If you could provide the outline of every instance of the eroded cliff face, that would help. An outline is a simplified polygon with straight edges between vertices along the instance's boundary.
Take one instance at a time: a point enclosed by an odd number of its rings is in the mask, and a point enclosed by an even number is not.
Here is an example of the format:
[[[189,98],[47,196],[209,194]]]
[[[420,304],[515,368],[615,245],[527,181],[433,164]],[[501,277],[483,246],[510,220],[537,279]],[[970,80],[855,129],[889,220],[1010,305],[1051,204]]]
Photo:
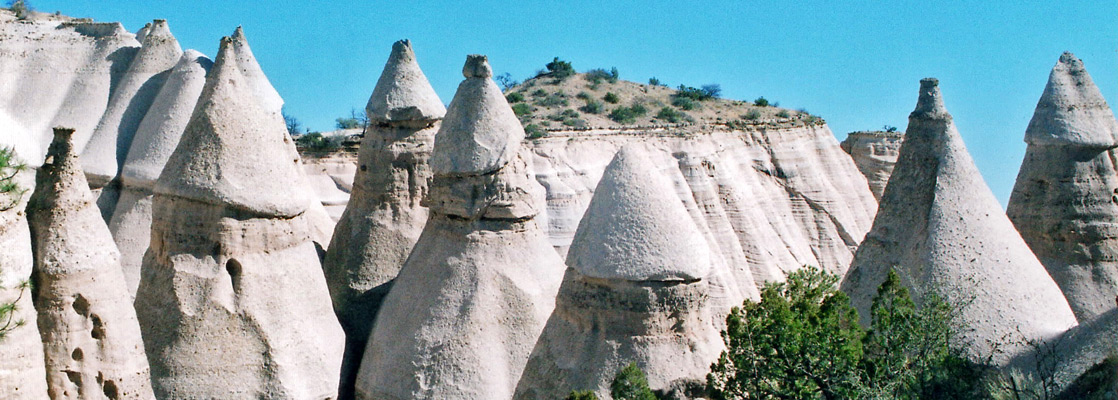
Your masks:
[[[840,144],[841,148],[850,155],[858,169],[866,178],[875,199],[879,201],[895,165],[904,136],[903,132],[869,131],[865,132],[851,132]]]
[[[537,180],[547,189],[547,230],[553,245],[564,255],[606,165],[619,148],[627,143],[642,143],[648,147],[650,160],[671,178],[678,194],[718,255],[741,276],[746,270],[758,285],[771,280],[782,280],[785,272],[807,265],[814,265],[842,275],[850,263],[853,253],[869,228],[876,211],[876,202],[865,180],[825,125],[779,127],[764,125],[735,130],[717,130],[680,135],[670,130],[594,130],[571,133],[553,132],[544,138],[529,141]]]

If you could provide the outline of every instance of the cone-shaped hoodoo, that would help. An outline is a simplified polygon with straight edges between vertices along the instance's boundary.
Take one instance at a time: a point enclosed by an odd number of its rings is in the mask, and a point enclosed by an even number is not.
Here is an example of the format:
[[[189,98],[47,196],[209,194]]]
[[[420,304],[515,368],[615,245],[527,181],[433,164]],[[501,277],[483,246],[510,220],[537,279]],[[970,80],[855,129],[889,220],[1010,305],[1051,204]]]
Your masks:
[[[369,127],[362,142],[350,200],[336,227],[324,261],[324,269],[336,312],[348,338],[339,395],[341,399],[352,398],[354,382],[374,320],[384,298],[422,231],[427,219],[427,209],[420,204],[428,189],[431,173],[428,162],[440,120],[445,113],[445,108],[419,67],[408,41],[404,39],[393,44],[392,52],[366,108],[367,115],[374,124]]]
[[[14,308],[0,324],[8,329],[0,339],[0,377],[0,398],[16,400],[38,400],[48,398],[42,339],[39,333],[36,311],[32,302],[31,288],[27,285],[31,277],[34,262],[30,234],[24,211],[25,200],[31,188],[26,182],[30,174],[10,168],[0,169],[0,181],[9,178],[20,186],[14,192],[0,193],[0,250],[0,282],[0,304],[13,304]],[[17,161],[14,157],[8,160],[14,165]]]
[[[125,161],[129,149],[139,126],[147,113],[169,74],[183,54],[180,45],[171,33],[165,20],[154,20],[145,32],[140,49],[129,65],[128,71],[116,86],[105,112],[91,138],[81,154],[82,165],[95,192],[100,197],[98,203],[106,222],[110,218],[119,195],[119,186],[115,183],[109,187],[110,183],[117,175],[121,166]],[[103,193],[97,192],[105,187]]]
[[[1018,234],[980,175],[965,147],[946,108],[935,79],[921,80],[920,96],[915,110],[911,115],[895,169],[884,192],[874,225],[860,246],[842,285],[861,315],[864,324],[868,322],[870,305],[878,287],[891,268],[896,268],[904,283],[911,288],[917,300],[929,293],[938,293],[948,302],[959,307],[958,321],[966,325],[961,342],[974,357],[994,356],[994,362],[1003,363],[1025,347],[1024,340],[1047,339],[1075,325],[1076,321],[1059,289]]]
[[[723,347],[717,326],[721,315],[710,295],[715,288],[707,279],[712,260],[707,243],[672,188],[671,184],[641,152],[626,147],[619,151],[607,168],[574,238],[567,261],[569,266],[552,315],[534,350],[517,389],[516,399],[560,399],[573,390],[592,390],[608,396],[610,383],[616,372],[633,361],[647,374],[652,388],[665,391],[704,383],[710,366],[718,357]]]
[[[267,78],[249,46],[242,27],[238,26],[231,37],[234,51],[237,59],[237,63],[253,94],[266,111],[279,114],[285,102]]]
[[[1115,307],[1115,299],[1118,294],[1118,204],[1113,200],[1118,188],[1118,171],[1113,148],[1118,146],[1118,125],[1112,112],[1080,60],[1070,53],[1064,53],[1053,69],[1025,135],[1028,148],[1006,211],[1026,242],[1060,287],[1079,321],[1087,321]]]
[[[55,128],[55,137],[47,153],[47,159],[37,172],[36,189],[28,204],[28,219],[33,239],[35,293],[34,300],[45,355],[50,398],[96,398],[153,399],[150,376],[136,315],[121,272],[118,253],[95,202],[73,147],[71,129]]]
[[[151,209],[152,189],[160,172],[177,145],[185,129],[205,82],[205,76],[213,62],[195,50],[187,50],[173,69],[138,129],[120,174],[122,188],[120,197],[109,223],[109,227],[118,248],[121,252],[121,262],[130,295],[134,297],[138,284],[142,259],[150,243]]]
[[[553,307],[564,266],[535,220],[543,195],[519,152],[524,132],[494,81],[485,56],[469,56],[464,69],[466,80],[460,85],[435,140],[432,161],[433,181],[424,203],[430,208],[429,220],[381,308],[357,378],[357,399],[444,399],[511,398],[531,351]]]
[[[309,228],[305,185],[281,116],[264,109],[254,96],[238,64],[231,38],[224,38],[197,105],[181,139],[154,187],[151,246],[144,257],[136,302],[157,396],[170,399],[205,398],[242,399],[275,398],[322,399],[335,398],[345,336],[332,313],[328,293]]]

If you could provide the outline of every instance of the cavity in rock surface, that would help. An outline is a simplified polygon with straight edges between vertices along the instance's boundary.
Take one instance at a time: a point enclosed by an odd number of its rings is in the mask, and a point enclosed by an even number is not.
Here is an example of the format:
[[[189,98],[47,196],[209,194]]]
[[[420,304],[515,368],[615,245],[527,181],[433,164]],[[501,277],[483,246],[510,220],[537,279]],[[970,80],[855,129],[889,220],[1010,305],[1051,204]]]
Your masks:
[[[345,337],[333,314],[307,214],[309,200],[297,157],[281,116],[264,108],[254,95],[238,63],[231,38],[224,38],[199,100],[182,137],[154,186],[151,247],[144,256],[136,304],[151,364],[155,391],[161,399],[221,398],[226,399],[335,399]]]
[[[47,159],[37,172],[36,189],[28,203],[28,219],[33,240],[35,294],[34,299],[46,362],[49,398],[136,399],[154,399],[140,328],[120,269],[119,256],[89,188],[72,143],[73,129],[55,128],[55,138],[47,154]]]

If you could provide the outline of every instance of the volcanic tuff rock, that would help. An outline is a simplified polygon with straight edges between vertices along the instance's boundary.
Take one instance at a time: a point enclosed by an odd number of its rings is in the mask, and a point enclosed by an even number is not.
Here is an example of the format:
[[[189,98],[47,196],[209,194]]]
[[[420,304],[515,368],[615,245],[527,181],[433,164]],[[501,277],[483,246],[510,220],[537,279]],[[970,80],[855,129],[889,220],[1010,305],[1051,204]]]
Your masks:
[[[234,39],[224,38],[198,103],[182,137],[155,185],[153,203],[152,244],[144,258],[136,303],[157,395],[161,398],[327,399],[335,397],[345,336],[333,316],[317,252],[311,240],[305,182],[281,116],[262,107],[251,90],[234,54]]]
[[[74,140],[76,149],[84,148],[114,93],[115,83],[123,79],[140,43],[118,23],[103,23],[49,20],[26,23],[16,21],[13,13],[0,9],[0,143],[14,146],[18,154],[37,163],[42,160],[52,136],[50,127],[66,126],[75,128],[78,133]]]
[[[175,148],[189,120],[205,82],[205,76],[212,63],[207,57],[193,50],[187,50],[167,77],[166,81],[137,130],[126,160],[120,172],[121,195],[109,223],[109,227],[118,248],[121,252],[121,261],[130,295],[134,296],[138,285],[142,258],[150,243],[152,189],[161,170]]]
[[[36,189],[27,206],[35,259],[34,276],[36,295],[34,299],[45,355],[50,398],[115,399],[153,399],[149,370],[140,335],[140,331],[120,267],[119,254],[112,242],[110,234],[95,204],[72,143],[73,129],[55,128],[55,136],[44,163],[37,172]]]
[[[26,195],[15,198],[0,193],[0,250],[0,282],[0,304],[14,304],[15,308],[8,319],[0,320],[0,325],[12,328],[0,340],[0,382],[0,398],[16,400],[37,400],[48,398],[42,339],[39,333],[36,312],[32,302],[31,290],[23,285],[30,280],[34,262],[30,234],[24,211]],[[21,188],[30,189],[26,181],[30,174],[20,173],[14,177]],[[16,172],[11,170],[0,170],[0,177],[5,177]],[[23,321],[25,325],[17,326],[18,321]]]
[[[154,20],[146,31],[139,51],[131,61],[128,70],[116,84],[104,114],[100,120],[90,140],[82,152],[83,167],[95,191],[105,188],[98,201],[107,222],[119,197],[119,185],[108,186],[110,181],[116,177],[126,157],[137,129],[144,118],[168,75],[183,53],[177,41],[172,35],[165,20]]]
[[[324,263],[324,270],[336,313],[347,335],[346,354],[340,387],[340,398],[351,398],[354,383],[374,320],[384,298],[422,231],[427,219],[427,209],[420,204],[428,189],[431,171],[427,163],[445,109],[419,67],[409,41],[397,41],[366,107],[368,118],[374,122],[363,139],[358,162],[360,166],[353,179],[353,195],[335,229]]]
[[[815,265],[837,274],[844,273],[860,240],[871,225],[876,204],[865,180],[849,157],[842,151],[830,130],[824,125],[799,127],[747,127],[731,130],[711,129],[695,134],[685,134],[673,129],[596,130],[565,133],[553,132],[547,137],[530,141],[537,180],[547,189],[548,232],[553,244],[564,254],[609,159],[618,148],[630,143],[645,143],[653,163],[666,172],[701,230],[706,231],[715,256],[723,258],[729,269],[741,277],[741,286],[745,286],[747,273],[758,286],[768,281],[782,281],[787,272],[805,265]]]
[[[424,202],[430,209],[429,221],[383,303],[358,375],[356,390],[358,399],[442,399],[511,398],[531,350],[553,308],[562,272],[562,261],[551,248],[535,220],[543,193],[531,176],[522,153],[518,154],[519,142],[524,133],[497,85],[490,79],[491,73],[485,56],[470,56],[463,71],[467,79],[460,85],[435,140],[431,161],[433,180]],[[473,129],[510,129],[506,132]],[[503,159],[506,150],[511,157]]]
[[[875,197],[879,201],[895,165],[904,136],[904,132],[869,131],[867,132],[851,132],[840,144],[841,148],[852,157],[857,168],[867,179],[869,186]]]
[[[608,398],[610,382],[617,371],[633,361],[648,375],[652,389],[662,390],[703,384],[711,363],[717,359],[723,347],[718,328],[722,309],[715,307],[718,288],[709,282],[712,258],[705,240],[667,180],[639,149],[629,146],[621,150],[607,168],[575,237],[567,260],[568,268],[557,299],[556,308],[535,347],[516,392],[516,399],[560,399],[572,390],[595,390],[600,397]]]
[[[270,83],[256,59],[253,52],[249,46],[242,27],[238,26],[232,36],[233,50],[236,56],[238,65],[256,99],[261,102],[263,109],[269,112],[280,114],[284,103],[283,99]]]
[[[1115,299],[1118,294],[1118,170],[1113,149],[1118,146],[1118,122],[1079,59],[1070,53],[1064,53],[1052,71],[1025,135],[1028,147],[1006,212],[1032,250],[1060,287],[1079,320],[1086,321],[1115,307]]]
[[[891,269],[896,268],[903,282],[911,288],[917,301],[930,293],[939,294],[950,304],[960,307],[957,318],[964,328],[962,343],[973,357],[993,356],[993,362],[1003,363],[1027,347],[1024,341],[1048,339],[1076,325],[1076,320],[1058,288],[1002,212],[999,204],[983,180],[967,151],[944,104],[936,79],[926,79],[921,81],[919,100],[910,120],[894,172],[884,193],[873,227],[858,250],[842,285],[861,315],[863,324],[868,324],[870,305],[878,287]]]

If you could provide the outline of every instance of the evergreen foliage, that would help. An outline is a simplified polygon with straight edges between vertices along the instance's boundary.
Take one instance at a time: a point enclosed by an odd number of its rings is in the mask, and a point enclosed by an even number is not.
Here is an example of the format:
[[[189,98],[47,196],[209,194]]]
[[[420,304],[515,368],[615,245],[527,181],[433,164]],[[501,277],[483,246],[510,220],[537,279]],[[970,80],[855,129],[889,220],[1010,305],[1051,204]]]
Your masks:
[[[0,147],[0,212],[8,211],[18,206],[27,190],[22,188],[15,180],[17,174],[24,170],[27,166],[17,160],[13,149],[5,147]],[[18,310],[18,304],[30,289],[30,281],[22,281],[17,285],[18,293],[15,299],[8,302],[0,303],[0,341],[4,340],[8,333],[24,325],[25,321],[21,319],[16,319],[15,315]],[[0,270],[8,266],[0,265]]]
[[[657,400],[657,398],[649,387],[647,378],[641,369],[634,363],[630,363],[619,371],[611,383],[610,389],[613,400]]]

